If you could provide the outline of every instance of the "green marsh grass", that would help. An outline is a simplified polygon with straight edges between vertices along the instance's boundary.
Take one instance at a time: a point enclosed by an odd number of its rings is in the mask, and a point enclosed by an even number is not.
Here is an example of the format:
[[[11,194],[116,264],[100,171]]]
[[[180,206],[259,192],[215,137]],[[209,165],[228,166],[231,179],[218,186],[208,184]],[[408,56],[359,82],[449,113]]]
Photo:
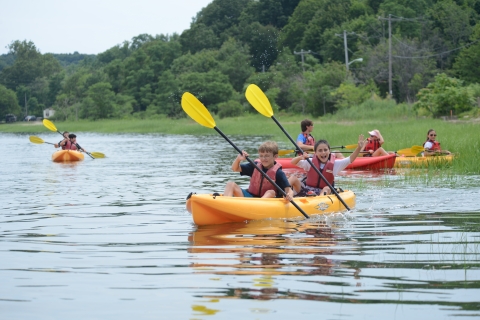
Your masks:
[[[314,122],[314,129],[312,133],[316,139],[326,139],[332,146],[353,144],[357,142],[359,133],[368,136],[368,130],[379,129],[385,140],[384,148],[388,151],[394,151],[417,145],[421,145],[425,142],[427,131],[432,128],[437,132],[437,139],[441,142],[442,148],[451,151],[457,155],[453,163],[428,167],[427,172],[434,175],[438,171],[450,171],[456,174],[476,174],[480,173],[478,162],[480,155],[480,121],[447,121],[436,119],[418,119],[401,116],[404,111],[392,112],[389,117],[379,120],[372,115],[372,120],[358,118],[354,120],[350,116],[343,118],[339,113],[335,117],[311,118]],[[174,120],[166,118],[152,119],[105,120],[97,121],[53,121],[60,131],[68,130],[75,133],[92,132],[109,134],[118,133],[159,134],[218,135],[217,131],[202,126],[189,118],[185,118]],[[240,135],[247,136],[260,136],[277,141],[282,149],[292,149],[293,145],[278,127],[273,120],[258,114],[247,114],[243,116],[233,118],[215,119],[216,126],[228,136]],[[0,124],[0,132],[25,133],[40,135],[50,131],[39,122],[28,123],[22,122],[11,124]],[[307,117],[300,115],[275,114],[276,118],[295,140],[300,131],[300,121]],[[392,114],[398,116],[391,119]]]

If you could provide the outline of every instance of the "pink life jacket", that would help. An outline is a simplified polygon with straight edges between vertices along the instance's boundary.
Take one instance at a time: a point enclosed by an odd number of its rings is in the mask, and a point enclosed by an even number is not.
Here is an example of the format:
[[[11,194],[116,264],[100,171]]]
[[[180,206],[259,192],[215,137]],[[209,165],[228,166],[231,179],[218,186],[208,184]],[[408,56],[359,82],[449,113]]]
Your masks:
[[[315,140],[313,136],[309,134],[304,133],[302,132],[303,135],[306,140],[307,141],[303,144],[313,146],[315,145]],[[300,155],[303,153],[297,152],[298,155]]]
[[[276,192],[276,187],[269,182],[256,168],[254,171],[251,178],[250,183],[248,190],[249,193],[257,197],[261,197],[269,190],[275,190]],[[267,170],[266,174],[275,182],[276,174],[277,170],[283,167],[279,163],[275,162],[274,166]],[[264,168],[261,163],[257,163],[257,165],[262,171]]]
[[[428,150],[434,151],[439,150],[437,151],[441,151],[440,143],[437,141],[433,141],[429,140],[426,142],[431,142],[433,144],[431,148]]]
[[[315,167],[319,169],[319,170],[328,182],[333,186],[334,182],[334,177],[333,173],[334,161],[329,160],[321,171],[320,167],[320,162],[315,155],[312,159],[312,163]],[[322,178],[318,174],[312,166],[307,173],[306,181],[306,185],[311,187],[324,189],[324,187],[328,186]]]
[[[305,136],[306,142],[303,144],[308,145],[314,146],[315,144],[315,140],[313,136],[309,134],[303,133],[304,138]]]

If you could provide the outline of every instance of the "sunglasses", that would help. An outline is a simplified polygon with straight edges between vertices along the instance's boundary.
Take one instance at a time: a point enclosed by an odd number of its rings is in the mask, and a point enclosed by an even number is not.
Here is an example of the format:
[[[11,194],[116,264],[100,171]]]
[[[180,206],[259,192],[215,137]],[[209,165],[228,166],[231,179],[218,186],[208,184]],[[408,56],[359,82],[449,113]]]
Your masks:
[[[428,136],[438,136],[435,134],[431,134]]]

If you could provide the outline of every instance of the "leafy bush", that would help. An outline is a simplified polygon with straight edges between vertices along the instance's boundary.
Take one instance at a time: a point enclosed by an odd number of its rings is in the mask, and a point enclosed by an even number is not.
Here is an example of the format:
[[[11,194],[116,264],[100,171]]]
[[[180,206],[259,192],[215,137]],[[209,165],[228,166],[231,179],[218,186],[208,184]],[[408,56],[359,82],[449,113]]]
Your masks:
[[[475,103],[475,100],[473,96],[473,91],[468,88],[463,86],[463,81],[455,78],[449,77],[443,73],[436,76],[434,82],[428,84],[426,88],[420,90],[417,95],[419,99],[415,104],[415,109],[426,109],[435,117],[449,115],[451,110],[454,111],[454,114],[459,114],[471,110]]]
[[[218,104],[218,114],[220,118],[233,117],[238,116],[242,114],[244,110],[243,106],[238,102],[234,100],[229,100],[229,101],[221,103]]]

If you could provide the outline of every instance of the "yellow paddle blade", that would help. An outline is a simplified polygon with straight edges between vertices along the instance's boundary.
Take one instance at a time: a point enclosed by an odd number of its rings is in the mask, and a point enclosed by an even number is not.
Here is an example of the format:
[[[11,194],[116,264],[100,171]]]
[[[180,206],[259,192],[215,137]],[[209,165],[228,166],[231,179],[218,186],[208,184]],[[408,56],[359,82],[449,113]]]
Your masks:
[[[90,154],[95,158],[105,158],[105,154],[104,154],[100,152],[91,152]]]
[[[423,146],[414,145],[416,146],[412,146],[411,148],[413,152],[417,154],[424,151],[425,150]]]
[[[258,112],[267,117],[273,117],[273,110],[270,103],[268,99],[262,90],[258,86],[254,84],[250,84],[247,88],[245,95],[246,95],[246,98],[249,102]]]
[[[44,140],[36,136],[30,136],[29,138],[30,142],[37,144],[43,144],[44,142]]]
[[[290,154],[295,152],[295,150],[279,150],[278,155],[282,156],[285,155]]]
[[[56,127],[52,122],[47,119],[43,119],[43,123],[45,127],[52,131],[58,132],[56,131],[58,131]]]
[[[397,151],[397,154],[407,156],[415,156],[419,153],[424,151],[424,148],[421,146],[412,146],[411,148],[407,148],[403,149]]]
[[[346,145],[345,148],[348,149],[356,149],[358,145],[359,144],[352,144],[350,145]]]
[[[195,96],[188,92],[185,92],[182,96],[181,104],[184,111],[194,120],[198,123],[204,126],[209,128],[213,128],[216,126],[215,122],[213,118],[207,109]]]

